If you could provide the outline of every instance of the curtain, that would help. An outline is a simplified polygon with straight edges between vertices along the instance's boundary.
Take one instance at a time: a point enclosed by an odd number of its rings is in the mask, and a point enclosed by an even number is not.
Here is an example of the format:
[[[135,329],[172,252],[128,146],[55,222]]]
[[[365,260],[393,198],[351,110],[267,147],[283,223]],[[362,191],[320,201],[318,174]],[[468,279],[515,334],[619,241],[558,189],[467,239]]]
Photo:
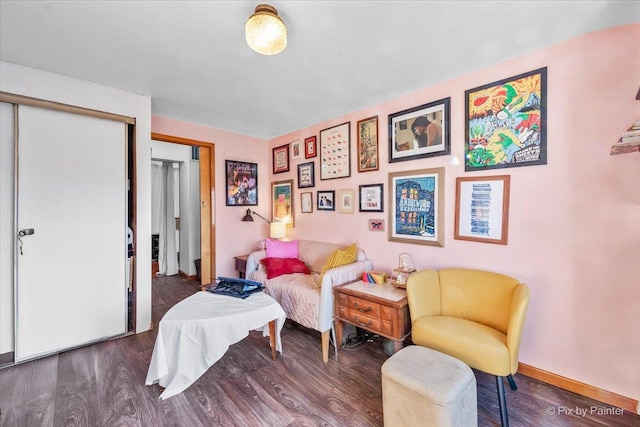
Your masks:
[[[154,163],[152,165],[152,200],[152,205],[156,211],[152,215],[152,231],[156,225],[154,222],[157,221],[157,229],[159,236],[159,251],[158,255],[159,273],[163,275],[173,275],[178,274],[178,264],[175,219],[176,215],[175,210],[175,176],[172,163],[163,161],[161,165]]]

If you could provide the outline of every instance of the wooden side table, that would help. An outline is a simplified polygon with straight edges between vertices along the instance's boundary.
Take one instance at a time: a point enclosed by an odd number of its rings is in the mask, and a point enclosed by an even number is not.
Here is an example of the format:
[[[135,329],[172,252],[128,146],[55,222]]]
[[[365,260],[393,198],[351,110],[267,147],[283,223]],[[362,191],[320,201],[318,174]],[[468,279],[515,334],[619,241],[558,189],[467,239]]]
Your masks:
[[[238,274],[239,278],[245,278],[246,276],[246,268],[247,260],[249,255],[241,255],[243,256],[238,256],[234,257],[235,261],[235,268],[238,272]]]
[[[404,339],[410,334],[411,324],[407,299],[405,290],[396,288],[387,283],[383,285],[355,281],[334,287],[336,334],[336,342],[341,343],[344,322],[349,323],[392,340],[394,344],[394,353],[402,348]]]

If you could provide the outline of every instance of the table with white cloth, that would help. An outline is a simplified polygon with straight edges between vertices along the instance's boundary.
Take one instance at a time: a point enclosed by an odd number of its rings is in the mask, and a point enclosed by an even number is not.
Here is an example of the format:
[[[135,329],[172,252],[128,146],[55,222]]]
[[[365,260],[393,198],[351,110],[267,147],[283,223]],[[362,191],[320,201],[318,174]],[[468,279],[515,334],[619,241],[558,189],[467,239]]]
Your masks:
[[[286,319],[286,314],[278,302],[263,292],[255,293],[244,299],[201,291],[181,301],[167,311],[161,320],[146,380],[146,386],[158,383],[165,388],[159,398],[166,399],[184,391],[222,357],[230,346],[248,336],[250,330],[262,329],[263,336],[270,335],[272,358],[276,357],[276,350],[282,353],[280,334]]]

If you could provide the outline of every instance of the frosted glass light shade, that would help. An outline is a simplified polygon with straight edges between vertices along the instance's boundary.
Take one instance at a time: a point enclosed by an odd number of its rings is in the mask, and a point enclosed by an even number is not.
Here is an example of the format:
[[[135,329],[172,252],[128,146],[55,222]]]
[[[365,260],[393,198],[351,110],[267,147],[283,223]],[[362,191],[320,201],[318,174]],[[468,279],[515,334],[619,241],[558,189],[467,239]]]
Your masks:
[[[273,239],[278,239],[285,238],[286,236],[286,224],[284,223],[278,223],[272,222],[270,225],[270,237]]]
[[[279,17],[275,8],[269,5],[263,4],[256,6],[254,14],[248,19],[245,25],[245,35],[247,43],[252,49],[258,53],[265,55],[274,55],[283,51],[287,45],[287,31],[284,23]]]

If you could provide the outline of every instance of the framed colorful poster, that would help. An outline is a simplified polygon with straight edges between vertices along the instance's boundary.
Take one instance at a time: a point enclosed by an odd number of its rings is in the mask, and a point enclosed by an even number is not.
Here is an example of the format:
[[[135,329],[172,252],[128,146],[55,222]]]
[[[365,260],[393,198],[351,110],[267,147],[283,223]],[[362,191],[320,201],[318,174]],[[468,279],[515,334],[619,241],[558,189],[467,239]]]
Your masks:
[[[272,152],[273,170],[274,174],[278,173],[287,172],[289,171],[289,143],[281,146],[273,148]]]
[[[317,202],[316,206],[318,211],[324,210],[327,211],[335,211],[335,206],[334,202],[335,196],[335,190],[329,191],[317,191]]]
[[[302,154],[301,141],[297,140],[290,143],[291,147],[291,158],[294,160],[300,159],[302,158]]]
[[[292,193],[293,191],[293,180],[286,180],[272,183],[272,221],[289,224],[293,227],[294,225],[294,209]]]
[[[355,197],[354,190],[348,189],[338,190],[338,213],[354,213],[354,201]]]
[[[444,168],[437,168],[389,173],[389,217],[388,240],[398,242],[444,247],[444,181],[445,175]]]
[[[225,160],[226,180],[226,206],[256,206],[258,203],[258,177],[257,164],[253,163],[229,160]]]
[[[297,165],[298,179],[298,188],[305,188],[314,187],[315,183],[314,162],[310,162]]]
[[[325,180],[346,177],[350,177],[350,121],[330,128],[325,129],[320,131],[320,154],[321,158],[320,165],[320,174],[321,180]]]
[[[313,158],[317,156],[317,142],[316,137],[315,135],[307,138],[305,138],[304,143],[305,159]]]
[[[358,172],[364,172],[378,170],[379,166],[378,141],[378,116],[377,116],[364,119],[357,122],[357,134]]]
[[[390,163],[450,154],[450,97],[388,115],[389,139],[389,159]]]
[[[360,185],[359,188],[359,212],[383,212],[383,183],[378,184]]]
[[[508,228],[510,181],[510,175],[503,175],[499,176],[486,176],[470,178],[456,178],[455,231],[454,235],[455,239],[506,245],[508,241]]]
[[[536,165],[547,164],[546,117],[546,77],[547,71],[546,67],[465,91],[465,171],[470,171]]]
[[[301,212],[304,213],[312,213],[313,211],[312,196],[312,192],[304,192],[300,194],[301,200]]]

